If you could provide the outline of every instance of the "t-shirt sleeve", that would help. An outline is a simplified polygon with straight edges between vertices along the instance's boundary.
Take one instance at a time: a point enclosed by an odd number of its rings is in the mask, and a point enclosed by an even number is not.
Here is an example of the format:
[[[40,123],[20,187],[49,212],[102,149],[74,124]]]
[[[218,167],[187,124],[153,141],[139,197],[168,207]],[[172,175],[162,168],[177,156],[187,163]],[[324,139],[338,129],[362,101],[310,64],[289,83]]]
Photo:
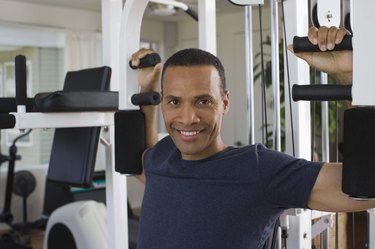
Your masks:
[[[302,159],[298,159],[280,152],[269,150],[261,145],[257,151],[259,172],[262,186],[265,196],[270,203],[281,208],[307,208],[307,204],[309,196],[314,185],[323,163],[321,162],[312,162]]]

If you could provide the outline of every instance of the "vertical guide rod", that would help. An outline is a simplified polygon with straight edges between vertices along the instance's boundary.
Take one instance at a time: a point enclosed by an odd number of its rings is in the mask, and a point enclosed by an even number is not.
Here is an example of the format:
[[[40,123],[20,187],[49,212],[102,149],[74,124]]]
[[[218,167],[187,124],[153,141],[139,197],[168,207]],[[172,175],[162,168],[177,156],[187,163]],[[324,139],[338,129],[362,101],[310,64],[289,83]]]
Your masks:
[[[249,144],[254,144],[255,139],[254,136],[254,95],[253,72],[253,55],[252,32],[252,6],[248,5],[244,7],[245,23],[245,69],[247,101],[247,108],[248,112],[247,119],[249,126]]]
[[[106,232],[108,249],[128,249],[128,231],[127,208],[127,180],[125,175],[121,175],[114,170],[114,126],[108,126],[108,132],[103,133],[108,141],[110,142],[110,145],[105,147],[105,159],[106,171],[105,175],[106,179],[106,200],[107,222]],[[112,71],[110,90],[116,90],[120,88],[119,75],[120,71],[125,71],[125,67],[120,67],[119,63],[120,39],[120,31],[122,11],[122,0],[102,0],[101,5],[102,16],[103,48],[103,64],[111,67]],[[125,85],[124,80],[121,85]],[[125,92],[121,89],[123,94]]]
[[[328,162],[330,161],[329,154],[329,129],[328,110],[328,102],[326,101],[322,101],[321,104],[322,110],[321,108],[322,132],[322,161],[324,162]],[[325,73],[321,73],[321,84],[327,85],[328,83],[328,75]]]
[[[272,78],[273,100],[273,148],[278,151],[281,151],[281,145],[280,124],[280,90],[279,67],[279,45],[278,47],[279,42],[278,21],[278,2],[275,0],[270,0],[271,24],[271,36],[272,58]]]
[[[198,0],[198,13],[199,19],[198,26],[199,36],[198,34],[199,40],[199,48],[207,51],[215,55],[217,54],[216,33],[216,1]]]
[[[310,103],[306,101],[292,102],[295,145],[295,157],[304,158],[308,160],[311,158],[311,152],[309,146],[311,143]],[[304,209],[293,209],[286,213],[289,217],[289,226],[287,242],[287,248],[312,248],[311,227],[312,211]],[[308,31],[308,0],[288,0],[283,2],[285,9],[284,20],[287,26],[285,38],[288,45],[292,43],[291,38],[295,35],[306,35]],[[294,56],[289,56],[289,72],[291,84],[310,84],[309,69],[308,64]],[[286,152],[292,154],[291,131],[291,124],[289,106],[289,93],[287,89],[285,91],[285,113],[286,117],[285,121],[286,125],[285,129],[286,135]]]
[[[322,145],[322,161],[325,162],[329,162],[329,128],[328,101],[322,101],[321,104],[321,119]],[[322,233],[322,246],[321,244],[322,249],[328,249],[329,245],[329,233],[328,229],[325,229]],[[321,73],[321,84],[323,84],[327,85],[328,83],[328,75],[325,73]]]

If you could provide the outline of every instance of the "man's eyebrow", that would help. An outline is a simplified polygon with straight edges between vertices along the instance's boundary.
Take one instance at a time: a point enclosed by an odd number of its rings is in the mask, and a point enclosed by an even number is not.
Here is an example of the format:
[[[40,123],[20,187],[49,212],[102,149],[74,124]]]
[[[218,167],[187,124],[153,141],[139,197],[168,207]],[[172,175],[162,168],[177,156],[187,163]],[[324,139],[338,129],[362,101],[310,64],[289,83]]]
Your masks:
[[[171,100],[169,99],[179,99],[181,98],[173,95],[166,95],[168,96],[164,96],[163,98]]]
[[[193,98],[198,99],[206,98],[210,99],[214,99],[212,95],[208,94],[203,94],[201,95],[196,96]]]

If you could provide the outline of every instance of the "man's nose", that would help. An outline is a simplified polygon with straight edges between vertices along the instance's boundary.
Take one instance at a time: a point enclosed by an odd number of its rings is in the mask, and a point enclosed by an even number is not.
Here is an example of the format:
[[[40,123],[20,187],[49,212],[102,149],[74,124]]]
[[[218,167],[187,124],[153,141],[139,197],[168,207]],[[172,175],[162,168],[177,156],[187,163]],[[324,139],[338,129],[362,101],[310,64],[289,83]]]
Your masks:
[[[200,120],[197,110],[192,106],[190,105],[185,105],[180,110],[179,117],[180,115],[180,120],[183,124],[190,125],[196,123],[198,123]]]

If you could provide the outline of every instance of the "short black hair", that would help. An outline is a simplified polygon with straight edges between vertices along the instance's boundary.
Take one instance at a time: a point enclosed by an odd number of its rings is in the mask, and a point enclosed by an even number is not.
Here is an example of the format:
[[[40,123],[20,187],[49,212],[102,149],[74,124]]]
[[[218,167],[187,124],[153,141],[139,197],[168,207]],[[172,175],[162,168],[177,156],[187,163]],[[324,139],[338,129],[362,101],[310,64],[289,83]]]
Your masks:
[[[163,85],[164,74],[167,68],[171,66],[196,66],[205,65],[209,66],[211,65],[215,67],[218,72],[220,78],[221,84],[220,83],[221,90],[221,94],[224,95],[226,88],[225,75],[224,68],[220,60],[214,55],[206,51],[200,49],[194,48],[188,48],[179,51],[175,53],[165,61],[162,71],[161,78],[162,89]]]

